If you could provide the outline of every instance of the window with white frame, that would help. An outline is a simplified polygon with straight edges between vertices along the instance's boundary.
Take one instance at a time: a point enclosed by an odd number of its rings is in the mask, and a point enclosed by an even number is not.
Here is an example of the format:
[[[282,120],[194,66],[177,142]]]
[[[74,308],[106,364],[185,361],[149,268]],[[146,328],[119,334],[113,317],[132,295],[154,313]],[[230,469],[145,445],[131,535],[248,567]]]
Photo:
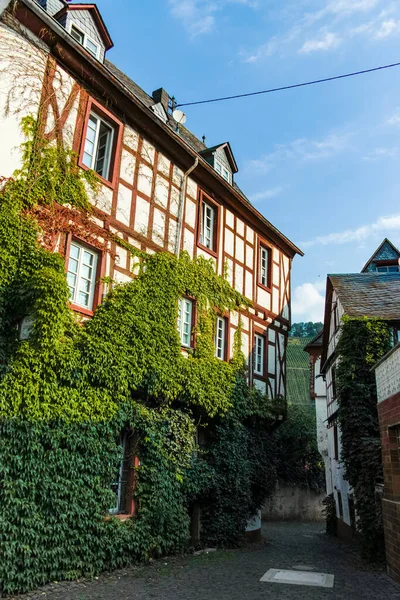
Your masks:
[[[180,337],[181,345],[185,347],[190,347],[191,345],[192,320],[193,316],[193,303],[190,299],[183,298],[179,300],[178,321],[178,330]]]
[[[71,296],[71,302],[76,305],[92,310],[98,260],[98,256],[97,252],[91,250],[73,240],[70,247],[70,253],[69,257],[67,278]]]
[[[216,323],[215,346],[215,356],[221,360],[225,360],[226,356],[226,319],[221,317],[217,317]]]
[[[269,287],[269,269],[270,251],[265,247],[261,245],[260,248],[260,282],[264,287]]]
[[[230,184],[232,180],[232,176],[229,170],[222,165],[223,164],[216,160],[215,159],[214,164],[215,170]]]
[[[113,127],[95,113],[91,111],[88,121],[82,161],[84,165],[93,170],[106,179],[110,179],[110,168],[115,131]]]
[[[127,499],[131,457],[130,456],[130,445],[129,443],[130,431],[125,431],[121,433],[118,443],[121,452],[120,459],[114,482],[112,484],[112,491],[114,492],[115,498],[113,505],[109,509],[110,514],[122,514],[127,512]]]
[[[70,29],[70,33],[73,38],[92,54],[95,58],[99,58],[100,46],[92,40],[80,29],[74,24],[71,24]]]
[[[210,250],[215,251],[215,241],[216,213],[216,209],[212,205],[207,203],[203,201],[202,203],[201,226],[200,243]]]
[[[254,355],[254,374],[262,376],[264,375],[264,368],[265,346],[265,337],[259,334],[255,334]]]

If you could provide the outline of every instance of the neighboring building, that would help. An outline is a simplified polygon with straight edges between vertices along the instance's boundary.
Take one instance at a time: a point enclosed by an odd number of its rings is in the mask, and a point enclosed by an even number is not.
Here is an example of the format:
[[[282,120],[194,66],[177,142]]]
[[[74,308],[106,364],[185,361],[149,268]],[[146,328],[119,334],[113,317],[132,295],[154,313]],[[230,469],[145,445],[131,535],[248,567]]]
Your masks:
[[[400,276],[398,265],[400,253],[386,238],[364,268],[362,273],[337,275],[328,275],[326,290],[323,342],[321,361],[321,372],[325,378],[326,390],[329,465],[330,473],[327,477],[327,490],[333,490],[336,504],[338,535],[344,538],[352,538],[355,528],[355,512],[353,495],[345,476],[344,465],[341,460],[341,437],[338,419],[338,404],[336,394],[336,378],[337,360],[336,349],[340,335],[340,324],[343,316],[356,317],[375,317],[384,320],[390,325],[394,344],[398,339],[398,332],[400,325]]]
[[[272,397],[285,396],[287,338],[290,327],[290,275],[293,256],[303,253],[254,208],[234,181],[238,169],[229,143],[225,142],[209,148],[175,120],[171,113],[171,99],[162,87],[149,96],[105,57],[113,44],[96,4],[73,4],[58,0],[3,0],[0,4],[0,127],[1,133],[0,176],[9,177],[21,164],[20,144],[24,141],[20,129],[21,118],[28,114],[40,115],[43,132],[47,139],[75,150],[80,168],[97,171],[101,189],[97,197],[92,197],[94,207],[89,233],[73,209],[65,220],[65,207],[55,207],[54,223],[59,223],[59,231],[42,239],[45,245],[65,257],[72,309],[83,318],[90,318],[108,290],[102,280],[106,276],[116,283],[130,282],[134,276],[135,262],[128,250],[109,238],[111,233],[145,252],[165,251],[175,253],[185,249],[191,257],[202,256],[213,261],[216,271],[252,302],[252,307],[241,315],[233,313],[219,317],[216,329],[216,357],[228,361],[232,354],[234,334],[241,318],[243,350],[248,360],[250,384]],[[179,306],[178,326],[183,352],[193,346],[196,309],[193,299],[183,297]]]
[[[311,402],[315,402],[316,419],[317,437],[318,449],[324,461],[325,469],[326,487],[328,496],[333,492],[332,473],[332,461],[328,450],[329,438],[329,431],[327,425],[327,406],[326,385],[321,372],[321,359],[323,343],[323,330],[308,343],[304,349],[309,355],[309,380],[308,391]]]
[[[382,504],[385,535],[386,555],[389,575],[400,583],[400,344],[397,344],[389,353],[378,362],[375,368],[378,402],[378,410],[381,438],[384,475],[384,494]]]

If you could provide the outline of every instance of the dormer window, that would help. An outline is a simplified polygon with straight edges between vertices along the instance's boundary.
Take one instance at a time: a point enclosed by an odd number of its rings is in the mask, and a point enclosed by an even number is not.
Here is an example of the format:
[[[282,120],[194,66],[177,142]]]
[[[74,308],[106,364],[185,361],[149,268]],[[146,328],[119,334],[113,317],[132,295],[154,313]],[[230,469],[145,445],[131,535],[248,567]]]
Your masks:
[[[232,183],[232,178],[231,174],[228,169],[225,168],[219,161],[215,159],[214,164],[215,169],[228,183]]]
[[[70,33],[72,37],[86,49],[94,58],[98,59],[100,49],[99,45],[94,42],[81,30],[72,22],[70,28]]]

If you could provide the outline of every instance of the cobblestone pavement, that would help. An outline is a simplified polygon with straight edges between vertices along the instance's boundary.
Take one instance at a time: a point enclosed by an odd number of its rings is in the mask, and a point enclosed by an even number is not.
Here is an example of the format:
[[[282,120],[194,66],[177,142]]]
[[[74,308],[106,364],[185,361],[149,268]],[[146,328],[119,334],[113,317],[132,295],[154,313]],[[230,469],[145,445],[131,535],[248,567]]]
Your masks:
[[[18,599],[22,600],[96,600],[259,600],[263,599],[290,600],[380,600],[400,600],[400,588],[383,572],[364,566],[353,548],[325,535],[322,524],[266,523],[263,528],[264,542],[259,544],[232,551],[221,551],[193,556],[163,559],[144,567],[126,569],[88,581],[53,584]],[[318,572],[329,573],[335,575],[335,584],[333,589],[265,583],[258,581],[269,568],[290,569],[300,565],[312,567]]]

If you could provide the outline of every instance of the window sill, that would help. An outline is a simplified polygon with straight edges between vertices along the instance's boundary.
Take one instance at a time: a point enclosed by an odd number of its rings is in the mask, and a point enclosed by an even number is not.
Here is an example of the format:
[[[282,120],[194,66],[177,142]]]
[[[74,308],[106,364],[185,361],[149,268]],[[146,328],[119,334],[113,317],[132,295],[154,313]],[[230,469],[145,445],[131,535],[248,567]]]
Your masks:
[[[92,310],[87,309],[81,306],[72,303],[68,305],[73,311],[81,314],[87,316],[91,317],[94,315],[94,311]]]
[[[199,242],[197,244],[198,248],[199,248],[206,252],[215,258],[218,258],[218,254],[217,251],[212,250],[209,248],[208,248]]]
[[[100,182],[102,184],[108,187],[113,190],[115,189],[116,182],[115,180],[115,176],[114,176],[112,181],[107,180],[97,173],[92,169],[91,169],[85,165],[83,163],[80,159],[78,163],[78,164],[80,168],[81,168],[86,171],[91,171]]]
[[[133,512],[132,514],[112,514],[106,515],[105,520],[107,521],[112,519],[113,518],[114,518],[121,522],[124,522],[130,519],[134,516]]]
[[[269,287],[264,285],[258,281],[257,282],[257,286],[259,287],[265,291],[269,292],[267,293],[272,293],[272,287]]]

